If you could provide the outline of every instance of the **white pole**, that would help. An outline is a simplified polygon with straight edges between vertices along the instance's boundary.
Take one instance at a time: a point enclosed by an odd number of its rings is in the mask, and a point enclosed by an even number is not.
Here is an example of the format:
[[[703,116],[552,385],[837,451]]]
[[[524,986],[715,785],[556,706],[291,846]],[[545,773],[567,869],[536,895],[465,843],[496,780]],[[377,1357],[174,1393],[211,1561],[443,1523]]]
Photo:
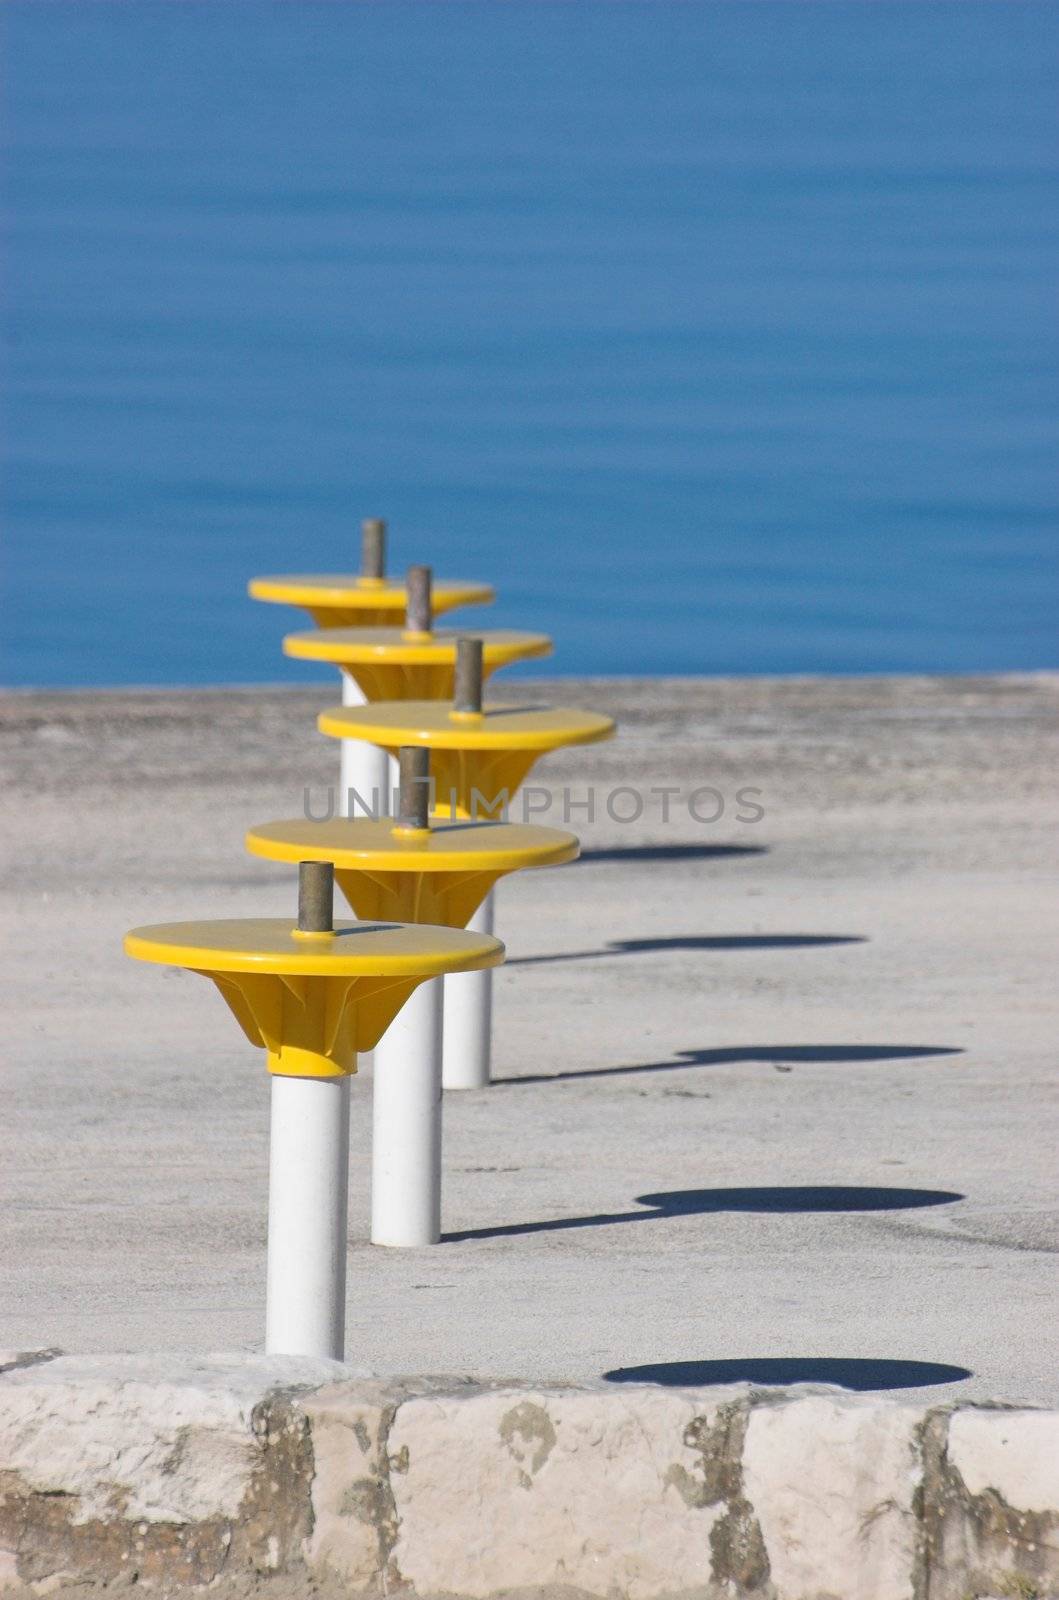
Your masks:
[[[337,814],[341,816],[390,815],[390,801],[393,783],[390,758],[385,750],[364,741],[343,738],[340,742],[340,790]],[[365,698],[360,688],[351,676],[343,670],[341,674],[343,705],[363,706]],[[360,800],[350,805],[350,790],[355,791]]]
[[[266,1351],[270,1354],[307,1355],[344,1359],[344,1341],[349,1149],[349,1077],[321,1079],[272,1075],[270,1173],[266,1308]]]
[[[486,1086],[491,1080],[492,969],[456,974],[445,979],[443,1067],[443,1085],[445,1089],[468,1089]],[[494,888],[467,925],[472,930],[492,935],[494,924]]]
[[[338,817],[376,815],[391,816],[394,781],[394,761],[385,750],[364,741],[341,738]],[[343,705],[359,706],[366,703],[364,694],[354,679],[347,672],[341,671]],[[361,1065],[366,1071],[371,1066],[372,1052],[363,1054]],[[355,791],[361,802],[350,805],[351,791]]]
[[[441,1050],[444,988],[441,978],[419,984],[374,1050],[373,1160],[372,1171],[372,1243],[400,1247],[436,1244],[440,1238],[441,1186]]]

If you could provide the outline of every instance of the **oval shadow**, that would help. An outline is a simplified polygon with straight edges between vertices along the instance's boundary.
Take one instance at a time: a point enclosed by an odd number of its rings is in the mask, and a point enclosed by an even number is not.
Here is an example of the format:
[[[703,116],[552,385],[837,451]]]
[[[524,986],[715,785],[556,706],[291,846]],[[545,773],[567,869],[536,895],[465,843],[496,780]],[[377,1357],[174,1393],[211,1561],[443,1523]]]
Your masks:
[[[579,858],[580,863],[605,862],[643,862],[711,860],[767,854],[768,846],[758,845],[683,843],[685,844],[615,846],[583,849]]]
[[[725,1188],[665,1192],[636,1196],[636,1203],[650,1207],[660,1215],[675,1216],[722,1212],[770,1213],[887,1211],[948,1204],[965,1199],[962,1193],[943,1190],[890,1187],[856,1187],[822,1185]]]
[[[957,1383],[974,1375],[963,1366],[912,1360],[833,1358],[777,1357],[651,1363],[614,1369],[603,1374],[604,1381],[615,1383],[636,1383],[684,1387],[699,1387],[743,1383],[779,1386],[807,1383],[828,1384],[859,1392],[891,1390]]]
[[[829,934],[747,934],[743,935],[687,935],[608,941],[608,952],[631,954],[688,951],[722,951],[807,948],[868,942],[865,936]]]
[[[566,1072],[529,1074],[495,1079],[496,1084],[509,1086],[575,1080],[601,1079],[645,1073],[668,1072],[698,1066],[723,1066],[747,1064],[798,1065],[858,1063],[910,1060],[920,1058],[946,1057],[964,1053],[962,1047],[914,1045],[858,1045],[854,1044],[784,1045],[764,1044],[723,1048],[682,1049],[675,1052],[673,1060],[608,1067],[579,1068]],[[581,959],[577,956],[542,956],[508,960],[507,966],[558,960]]]

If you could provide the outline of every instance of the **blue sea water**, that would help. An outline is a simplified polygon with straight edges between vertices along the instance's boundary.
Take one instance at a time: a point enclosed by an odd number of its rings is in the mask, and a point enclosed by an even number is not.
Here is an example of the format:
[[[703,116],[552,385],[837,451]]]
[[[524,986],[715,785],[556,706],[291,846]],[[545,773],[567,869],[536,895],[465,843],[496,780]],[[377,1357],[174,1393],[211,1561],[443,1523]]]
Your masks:
[[[245,682],[321,675],[282,660],[279,634],[303,618],[244,597],[252,573],[355,567],[361,516],[390,519],[394,566],[427,559],[441,575],[491,579],[501,594],[490,620],[551,631],[557,671],[615,673],[967,671],[1054,665],[1057,581],[1056,76],[1059,11],[1053,3],[256,3],[9,3],[3,10],[6,217],[2,682],[13,685]]]

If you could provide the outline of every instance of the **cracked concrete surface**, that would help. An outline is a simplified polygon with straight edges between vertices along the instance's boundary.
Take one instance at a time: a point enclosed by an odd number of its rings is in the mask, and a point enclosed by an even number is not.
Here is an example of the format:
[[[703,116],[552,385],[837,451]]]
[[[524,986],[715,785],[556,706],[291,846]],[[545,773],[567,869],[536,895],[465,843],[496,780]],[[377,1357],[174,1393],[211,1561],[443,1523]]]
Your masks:
[[[495,1087],[446,1099],[444,1245],[404,1253],[367,1246],[370,1072],[354,1082],[348,1359],[375,1372],[457,1372],[537,1381],[832,1382],[924,1401],[996,1399],[1027,1405],[1056,1403],[1054,1139],[1054,777],[1059,679],[1020,678],[495,684],[510,699],[550,695],[615,712],[623,728],[616,743],[551,758],[537,769],[562,824],[562,788],[597,787],[597,819],[571,814],[586,849],[580,864],[504,883],[498,903],[512,962],[497,978]],[[319,795],[334,776],[336,748],[314,732],[314,712],[333,695],[309,690],[5,695],[0,701],[7,870],[2,891],[7,1112],[2,1138],[0,1341],[11,1347],[59,1346],[76,1351],[257,1349],[262,1332],[268,1096],[264,1068],[206,984],[126,961],[119,941],[131,924],[189,916],[272,914],[294,904],[292,875],[243,855],[247,825],[300,812],[306,783]],[[654,801],[635,825],[609,820],[604,797],[616,785],[719,789],[727,812],[716,824],[695,823],[676,799],[667,825]],[[760,788],[761,821],[735,821],[735,792]]]

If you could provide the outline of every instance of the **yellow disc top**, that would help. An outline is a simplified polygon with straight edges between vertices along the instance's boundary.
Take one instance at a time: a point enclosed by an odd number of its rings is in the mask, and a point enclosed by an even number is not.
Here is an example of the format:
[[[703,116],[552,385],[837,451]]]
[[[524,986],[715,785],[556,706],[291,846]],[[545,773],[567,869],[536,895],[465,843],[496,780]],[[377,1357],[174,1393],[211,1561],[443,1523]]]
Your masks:
[[[338,869],[377,868],[387,872],[492,873],[500,875],[526,868],[562,864],[577,858],[580,843],[573,834],[551,827],[495,822],[435,822],[427,833],[403,834],[396,830],[392,819],[338,819],[315,822],[303,818],[257,825],[246,834],[245,844],[250,853],[267,859],[292,862],[310,859],[332,861]]]
[[[489,935],[455,928],[426,925],[337,921],[333,934],[304,934],[296,932],[289,918],[196,921],[140,927],[125,935],[124,951],[133,958],[200,971],[336,977],[431,977],[450,972],[477,970],[500,965],[504,954],[503,943]]]
[[[549,656],[553,651],[552,640],[545,634],[515,630],[439,629],[428,635],[409,634],[400,627],[315,629],[289,634],[283,640],[284,653],[294,658],[325,661],[337,664],[369,664],[376,663],[444,665],[454,663],[458,639],[463,638],[482,639],[484,666],[494,669],[514,661]]]
[[[333,737],[359,739],[393,750],[409,744],[442,750],[508,750],[549,751],[566,745],[598,742],[612,737],[616,729],[612,717],[565,707],[488,703],[479,716],[453,713],[449,702],[408,700],[353,707],[335,707],[322,712],[317,720],[320,731]]]
[[[291,575],[267,575],[252,579],[248,586],[249,595],[257,600],[301,606],[316,611],[366,612],[374,622],[374,613],[393,613],[395,621],[404,611],[407,603],[407,589],[404,581],[366,579],[354,574],[295,574]],[[462,605],[489,603],[496,599],[492,586],[466,581],[436,581],[432,588],[432,603],[435,614],[441,614]]]

